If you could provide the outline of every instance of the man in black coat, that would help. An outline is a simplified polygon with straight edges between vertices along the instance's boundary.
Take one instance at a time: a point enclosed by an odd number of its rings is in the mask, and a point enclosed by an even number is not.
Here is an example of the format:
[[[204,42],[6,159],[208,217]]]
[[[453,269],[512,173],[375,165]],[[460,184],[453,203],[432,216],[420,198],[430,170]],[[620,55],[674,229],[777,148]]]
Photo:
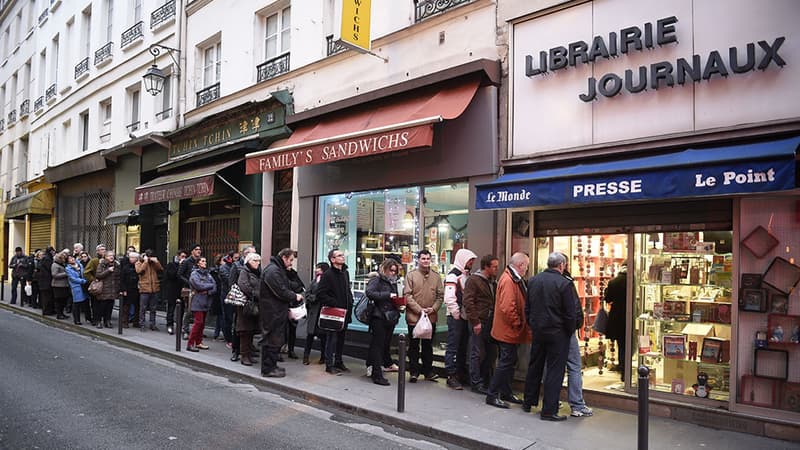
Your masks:
[[[190,249],[190,256],[184,259],[181,263],[178,270],[178,275],[182,283],[182,288],[189,289],[189,279],[193,270],[195,269],[202,255],[202,247],[198,244],[193,244]],[[193,318],[188,298],[183,298],[184,304],[184,315],[182,320],[183,340],[188,340],[190,324],[193,322]],[[184,297],[182,293],[180,297]]]
[[[52,279],[51,266],[53,262],[51,249],[49,248],[42,253],[34,273],[34,277],[39,286],[39,303],[41,307],[43,315],[51,315],[55,314],[52,289],[51,284]]]
[[[567,263],[563,254],[556,252],[549,254],[547,263],[548,268],[529,280],[525,310],[525,314],[533,334],[533,343],[531,347],[530,361],[525,384],[525,397],[522,409],[527,409],[538,404],[539,391],[543,370],[546,364],[547,371],[544,386],[543,406],[541,412],[541,420],[558,421],[566,420],[566,416],[558,414],[559,393],[563,382],[568,354],[570,336],[575,332],[577,295],[573,283],[562,275]]]
[[[346,309],[344,328],[340,331],[329,331],[326,338],[325,356],[326,372],[337,375],[343,372],[349,372],[348,368],[343,364],[342,355],[344,347],[347,324],[350,322],[351,313],[353,305],[353,296],[350,286],[349,275],[345,261],[344,253],[338,249],[329,250],[328,258],[331,264],[330,268],[324,272],[317,286],[317,299],[322,306],[326,306]]]
[[[162,296],[166,299],[167,305],[167,330],[170,335],[174,334],[175,312],[176,302],[180,295],[181,288],[183,287],[183,283],[178,274],[180,265],[187,257],[187,253],[181,249],[171,262],[166,265],[164,273],[164,281],[161,286],[162,288]]]
[[[262,271],[259,304],[259,311],[262,334],[260,343],[261,349],[261,375],[265,377],[284,377],[286,373],[284,368],[276,366],[280,356],[280,351],[285,339],[285,331],[288,318],[289,302],[302,300],[302,295],[294,293],[291,289],[287,272],[294,262],[296,255],[294,250],[285,247],[275,256],[270,258],[270,264]]]

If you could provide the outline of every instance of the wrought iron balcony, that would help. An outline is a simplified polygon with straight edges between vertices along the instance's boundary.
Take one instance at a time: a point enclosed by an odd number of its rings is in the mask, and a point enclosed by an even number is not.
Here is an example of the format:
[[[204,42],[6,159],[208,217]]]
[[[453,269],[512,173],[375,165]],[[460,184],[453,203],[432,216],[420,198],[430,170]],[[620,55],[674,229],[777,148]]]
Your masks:
[[[49,12],[49,9],[45,8],[39,16],[38,19],[38,23],[40,26],[47,20]]]
[[[15,123],[17,119],[17,111],[15,110],[13,110],[8,113],[8,122],[9,126]]]
[[[86,57],[78,63],[75,67],[75,73],[74,78],[77,79],[89,70],[89,57]]]
[[[112,54],[113,46],[113,42],[109,42],[96,51],[94,55],[94,65],[97,66],[103,62],[110,59],[114,55]]]
[[[123,32],[121,36],[121,49],[132,43],[138,39],[143,37],[143,23],[144,22],[140,21],[128,29]]]
[[[63,1],[59,0],[50,0],[50,6],[51,10],[53,10],[58,7],[61,3]]]
[[[216,83],[207,87],[196,93],[196,106],[199,107],[208,103],[212,102],[220,97],[220,84]]]
[[[35,100],[34,105],[34,112],[37,112],[44,108],[45,96],[41,96]]]
[[[140,127],[140,121],[136,121],[126,125],[127,130],[130,132],[137,131]]]
[[[0,119],[0,132],[3,132],[5,129],[5,120],[1,118]]]
[[[327,43],[327,56],[331,56],[348,50],[348,47],[342,44],[340,40],[334,40],[334,35],[330,35],[326,37]]]
[[[168,2],[158,8],[151,13],[151,21],[150,28],[153,29],[165,22],[169,20],[174,18],[176,13],[175,0]]]
[[[257,66],[257,81],[260,82],[267,80],[288,72],[290,69],[290,54],[286,52],[286,54],[273,58]]]
[[[22,118],[28,116],[30,112],[30,101],[31,100],[27,99],[20,104],[19,111],[20,118]]]
[[[172,108],[168,108],[164,110],[155,114],[155,115],[158,120],[162,120],[166,119],[170,117],[172,113]]]
[[[446,11],[457,6],[471,2],[473,0],[415,0],[415,22],[419,22],[428,18]]]
[[[56,95],[56,84],[54,83],[48,87],[46,91],[45,97],[45,101],[49,103],[52,99],[55,99]]]

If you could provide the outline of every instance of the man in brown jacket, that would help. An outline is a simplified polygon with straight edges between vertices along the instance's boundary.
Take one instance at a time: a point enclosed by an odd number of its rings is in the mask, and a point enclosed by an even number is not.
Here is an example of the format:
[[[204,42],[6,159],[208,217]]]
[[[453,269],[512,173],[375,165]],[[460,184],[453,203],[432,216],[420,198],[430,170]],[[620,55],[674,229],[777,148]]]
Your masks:
[[[529,266],[529,257],[521,251],[513,254],[507,266],[499,280],[491,335],[497,342],[499,350],[499,357],[498,364],[489,386],[486,403],[499,408],[508,408],[507,401],[518,404],[523,403],[512,393],[511,384],[517,361],[517,345],[531,341],[531,332],[528,326],[525,314],[525,304],[527,296],[527,281],[525,277]]]
[[[420,374],[424,375],[426,380],[435,381],[438,377],[432,370],[433,355],[432,339],[419,339],[413,338],[413,330],[424,311],[433,326],[433,337],[437,320],[437,313],[443,302],[444,289],[441,275],[431,269],[431,252],[424,248],[417,253],[418,267],[408,273],[405,279],[404,294],[407,303],[405,316],[408,326],[409,343],[408,348],[409,367],[411,372],[410,383],[416,383]],[[422,348],[422,364],[420,367],[420,344]]]
[[[158,294],[160,291],[160,284],[158,274],[163,271],[162,265],[154,255],[152,250],[148,248],[135,264],[135,270],[139,278],[140,307],[139,312],[140,314],[139,323],[143,332],[145,329],[146,310],[150,308],[150,330],[157,331],[156,322],[156,310]]]
[[[486,255],[481,258],[479,271],[471,275],[466,281],[463,293],[463,307],[470,326],[469,374],[472,392],[486,395],[496,355],[496,347],[491,338],[492,321],[495,303],[496,278],[499,267],[499,260],[493,255]]]

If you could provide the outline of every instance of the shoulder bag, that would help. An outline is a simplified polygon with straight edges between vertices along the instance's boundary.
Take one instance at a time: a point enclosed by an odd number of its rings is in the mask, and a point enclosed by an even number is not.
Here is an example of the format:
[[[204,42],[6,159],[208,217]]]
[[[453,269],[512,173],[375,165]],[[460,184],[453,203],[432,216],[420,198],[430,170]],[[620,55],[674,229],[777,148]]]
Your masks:
[[[103,280],[99,279],[95,279],[89,284],[88,289],[88,293],[96,297],[101,294],[103,289]]]
[[[237,283],[233,283],[227,295],[224,300],[226,304],[231,304],[235,306],[243,306],[247,303],[247,299],[244,293],[242,292]]]
[[[344,330],[347,309],[328,306],[322,306],[320,312],[318,324],[318,328],[325,331],[336,332]]]

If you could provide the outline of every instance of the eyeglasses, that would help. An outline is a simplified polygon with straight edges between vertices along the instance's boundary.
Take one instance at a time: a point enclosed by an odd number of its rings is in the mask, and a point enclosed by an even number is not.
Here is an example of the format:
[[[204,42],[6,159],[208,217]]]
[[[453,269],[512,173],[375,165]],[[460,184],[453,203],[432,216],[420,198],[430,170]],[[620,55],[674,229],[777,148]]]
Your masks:
[[[335,253],[334,258],[344,257],[344,256],[343,252],[342,254],[336,254]]]

